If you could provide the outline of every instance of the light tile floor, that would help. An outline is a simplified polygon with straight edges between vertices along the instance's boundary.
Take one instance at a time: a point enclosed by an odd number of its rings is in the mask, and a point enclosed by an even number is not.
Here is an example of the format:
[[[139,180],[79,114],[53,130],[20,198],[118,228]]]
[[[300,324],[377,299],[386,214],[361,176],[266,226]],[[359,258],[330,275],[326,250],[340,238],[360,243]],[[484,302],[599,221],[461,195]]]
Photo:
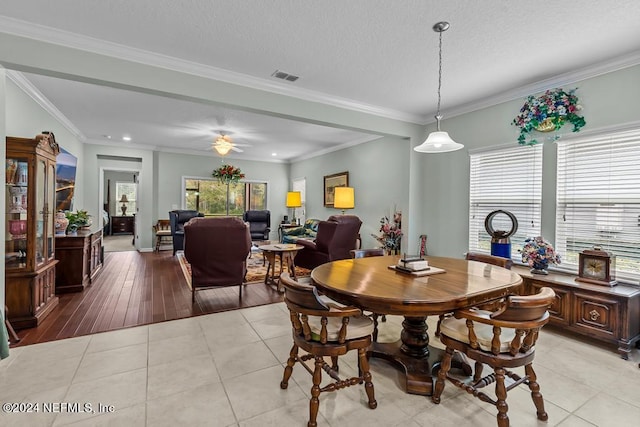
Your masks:
[[[39,404],[39,413],[0,413],[0,425],[5,426],[257,426],[306,426],[311,377],[301,366],[296,366],[288,390],[281,390],[279,386],[291,343],[289,318],[284,303],[270,305],[167,322],[12,349],[10,358],[0,361],[0,402]],[[566,336],[551,327],[542,331],[534,362],[550,419],[546,423],[538,421],[527,389],[520,387],[508,393],[509,415],[513,426],[640,426],[640,352],[635,348],[628,362],[620,359],[613,348],[588,343],[573,336]],[[319,426],[457,426],[496,426],[495,409],[447,383],[441,405],[434,405],[428,397],[405,394],[400,374],[386,362],[372,359],[371,366],[378,408],[368,409],[363,387],[356,386],[333,393],[322,393],[318,420]],[[402,318],[388,315],[388,321],[381,324],[380,341],[393,341],[398,335]],[[341,374],[352,375],[357,369],[355,352],[341,359]],[[68,404],[67,410],[60,406],[44,409],[44,403]],[[430,331],[434,330],[435,319],[429,319]],[[70,409],[88,409],[93,410],[81,413]]]

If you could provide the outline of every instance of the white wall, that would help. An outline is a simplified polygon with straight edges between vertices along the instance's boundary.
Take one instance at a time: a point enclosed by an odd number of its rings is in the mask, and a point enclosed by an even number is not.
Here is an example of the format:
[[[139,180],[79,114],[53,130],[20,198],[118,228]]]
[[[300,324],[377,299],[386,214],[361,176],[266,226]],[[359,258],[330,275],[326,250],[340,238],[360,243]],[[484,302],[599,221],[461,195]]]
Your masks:
[[[52,131],[58,144],[78,159],[78,167],[76,173],[76,181],[74,195],[74,207],[84,205],[83,195],[85,190],[83,186],[84,181],[83,156],[83,143],[57,120],[53,117],[28,95],[7,78],[6,97],[6,131],[9,136],[32,138],[44,131]]]
[[[168,212],[172,210],[175,204],[181,210],[183,198],[181,185],[183,176],[199,178],[211,179],[213,170],[221,166],[224,161],[219,157],[198,156],[159,152],[156,156],[158,166],[156,174],[157,191],[155,220],[160,219],[168,219]],[[224,162],[240,168],[245,175],[245,180],[267,182],[267,207],[271,212],[271,239],[277,239],[277,225],[287,210],[285,205],[286,193],[289,187],[289,165],[284,163],[262,162],[225,158]]]
[[[341,214],[341,210],[324,207],[323,188],[323,176],[345,171],[349,171],[349,186],[354,187],[355,199],[355,208],[344,213],[356,215],[364,222],[361,227],[362,247],[367,248],[379,247],[379,243],[370,234],[379,235],[380,219],[386,215],[390,215],[395,208],[408,217],[409,207],[409,174],[410,142],[406,139],[390,137],[383,138],[306,160],[296,162],[291,165],[291,177],[306,177],[306,218],[327,219],[330,215]],[[403,237],[403,247],[407,250],[407,239]]]

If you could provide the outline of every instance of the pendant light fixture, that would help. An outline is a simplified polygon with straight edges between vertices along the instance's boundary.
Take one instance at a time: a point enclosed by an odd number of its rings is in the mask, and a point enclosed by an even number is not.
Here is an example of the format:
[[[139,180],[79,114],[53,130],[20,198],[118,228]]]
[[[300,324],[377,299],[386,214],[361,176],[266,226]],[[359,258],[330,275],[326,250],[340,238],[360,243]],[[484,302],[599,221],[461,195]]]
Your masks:
[[[437,127],[437,131],[431,132],[425,141],[421,145],[414,147],[415,151],[423,153],[441,153],[455,151],[463,148],[464,146],[452,140],[448,133],[440,130],[440,121],[442,117],[440,113],[441,95],[442,69],[442,33],[450,27],[449,22],[437,22],[432,29],[439,34],[439,59],[438,82],[438,98],[436,118]]]

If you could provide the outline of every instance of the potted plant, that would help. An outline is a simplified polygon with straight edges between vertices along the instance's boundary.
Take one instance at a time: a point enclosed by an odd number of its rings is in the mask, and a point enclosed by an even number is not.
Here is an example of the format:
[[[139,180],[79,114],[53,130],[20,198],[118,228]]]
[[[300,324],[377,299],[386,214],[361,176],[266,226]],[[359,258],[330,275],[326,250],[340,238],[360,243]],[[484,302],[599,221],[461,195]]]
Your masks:
[[[69,222],[67,228],[67,232],[71,234],[75,233],[79,228],[85,227],[89,227],[92,223],[91,217],[86,210],[77,210],[76,212],[66,211],[65,214]]]

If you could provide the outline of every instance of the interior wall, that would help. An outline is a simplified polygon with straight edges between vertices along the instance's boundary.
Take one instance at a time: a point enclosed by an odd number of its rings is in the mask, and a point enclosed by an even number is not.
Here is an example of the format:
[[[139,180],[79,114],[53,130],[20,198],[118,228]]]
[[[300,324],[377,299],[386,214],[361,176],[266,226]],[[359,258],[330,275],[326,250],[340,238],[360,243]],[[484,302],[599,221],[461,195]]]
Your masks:
[[[441,129],[448,131],[453,140],[465,144],[465,149],[456,152],[433,155],[421,155],[416,158],[419,180],[424,183],[424,195],[420,203],[422,228],[427,232],[430,254],[445,256],[460,257],[468,250],[469,150],[480,149],[493,146],[517,144],[519,129],[510,124],[526,100],[522,98],[445,120],[441,124]],[[572,125],[566,125],[558,132],[565,139],[628,126],[640,127],[636,105],[640,95],[640,66],[635,66],[563,86],[565,90],[579,88],[576,93],[583,108],[579,113],[585,117],[586,125],[577,133],[572,133]],[[546,141],[543,151],[542,235],[553,242],[555,236],[555,208],[556,144]],[[435,126],[430,126],[428,131],[434,130]],[[511,242],[519,246],[523,242]],[[545,134],[537,134],[543,138]]]
[[[82,206],[84,202],[84,169],[81,165],[83,164],[83,143],[56,119],[52,116],[27,94],[7,78],[6,93],[6,103],[8,107],[6,113],[6,127],[7,135],[17,137],[32,138],[44,131],[49,131],[53,132],[59,145],[78,159],[78,167],[76,171],[76,179],[73,206]]]
[[[263,162],[226,158],[202,156],[184,155],[172,153],[158,152],[156,156],[158,165],[156,175],[158,192],[156,205],[157,209],[155,220],[160,219],[168,219],[168,212],[174,209],[183,209],[182,184],[182,177],[211,179],[213,171],[224,163],[230,164],[241,169],[247,181],[254,181],[267,182],[267,207],[271,212],[271,239],[277,239],[277,226],[287,209],[285,205],[286,193],[288,191],[289,165],[284,163]]]
[[[355,199],[355,208],[344,213],[356,215],[363,221],[360,232],[362,239],[362,248],[378,247],[379,243],[370,234],[379,235],[380,221],[381,217],[392,215],[394,208],[402,212],[408,222],[409,210],[409,174],[410,144],[408,139],[389,137],[383,138],[313,158],[294,162],[291,166],[291,177],[306,177],[306,218],[327,219],[330,215],[341,214],[341,210],[324,207],[324,176],[345,171],[349,171],[349,186],[354,187]],[[409,244],[407,239],[403,237],[403,247],[405,251]],[[406,230],[404,217],[402,230]]]

